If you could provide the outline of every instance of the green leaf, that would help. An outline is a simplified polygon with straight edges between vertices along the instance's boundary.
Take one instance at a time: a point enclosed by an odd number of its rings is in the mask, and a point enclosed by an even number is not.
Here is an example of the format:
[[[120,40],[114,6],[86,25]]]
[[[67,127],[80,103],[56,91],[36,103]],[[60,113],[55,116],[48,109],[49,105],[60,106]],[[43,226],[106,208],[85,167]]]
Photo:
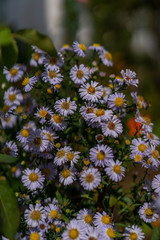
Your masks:
[[[17,200],[14,193],[8,184],[7,181],[0,181],[0,234],[1,234],[8,238],[13,239],[17,231],[18,225],[19,225],[20,217],[17,201]]]
[[[0,163],[13,163],[18,160],[16,157],[13,157],[6,154],[0,154]]]
[[[1,29],[0,30],[0,46],[5,46],[9,44],[10,44],[11,40],[11,32],[9,28],[3,28]]]
[[[9,68],[10,68],[16,63],[18,55],[18,48],[15,40],[11,39],[13,40],[10,42],[11,43],[7,45],[2,47],[1,50],[2,60],[3,64]]]
[[[117,203],[117,199],[112,195],[111,194],[109,201],[109,206],[112,207]]]
[[[51,39],[43,34],[40,33],[33,29],[22,29],[13,34],[14,37],[21,40],[26,42],[31,45],[34,45],[48,53],[49,55],[53,57],[57,57],[57,52],[55,48],[53,43],[52,43]]]
[[[151,239],[152,240],[159,240],[160,238],[160,231],[158,227],[156,227],[153,232]]]

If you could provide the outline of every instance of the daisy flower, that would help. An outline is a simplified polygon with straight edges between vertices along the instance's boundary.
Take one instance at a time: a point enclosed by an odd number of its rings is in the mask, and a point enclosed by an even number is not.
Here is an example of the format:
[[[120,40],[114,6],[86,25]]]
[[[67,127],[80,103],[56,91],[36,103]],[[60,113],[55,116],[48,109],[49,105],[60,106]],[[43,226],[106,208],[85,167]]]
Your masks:
[[[86,82],[89,78],[90,76],[90,72],[88,68],[89,67],[85,67],[84,64],[80,64],[79,67],[76,65],[75,66],[71,68],[70,75],[71,80],[76,84],[82,84]]]
[[[97,134],[95,137],[95,138],[98,143],[102,143],[104,140],[104,136],[101,134]]]
[[[100,233],[98,229],[98,228],[93,227],[89,225],[90,226],[87,226],[85,233],[84,239],[83,237],[82,240],[96,240],[100,239]]]
[[[121,167],[122,163],[118,160],[114,161],[115,160],[109,160],[107,164],[106,163],[107,167],[105,169],[106,174],[108,175],[110,179],[116,182],[123,180],[121,179],[125,176],[124,172],[125,174],[125,169],[122,165]]]
[[[41,189],[43,188],[43,184],[45,179],[43,175],[42,175],[40,170],[37,167],[34,171],[32,168],[32,170],[28,168],[26,168],[23,172],[22,178],[22,182],[24,186],[28,188],[28,189],[32,191],[37,189],[37,188]]]
[[[125,70],[127,71],[122,70],[121,73],[125,83],[128,85],[132,85],[137,87],[139,82],[138,78],[137,80],[136,77],[136,73],[128,69]]]
[[[144,233],[143,233],[141,228],[136,225],[132,225],[131,227],[126,227],[123,234],[125,240],[143,240],[144,238]]]
[[[80,109],[80,112],[84,119],[86,120],[90,119],[88,117],[88,114],[93,113],[94,113],[96,105],[92,103],[87,103],[84,107],[83,105]]]
[[[96,188],[97,188],[101,181],[101,177],[100,172],[95,168],[92,167],[88,168],[88,169],[81,172],[80,181],[81,184],[85,190],[89,190],[90,191]]]
[[[72,47],[68,44],[65,44],[61,47],[60,52],[62,53],[66,51],[73,51]]]
[[[145,137],[144,135],[144,140],[149,142],[151,146],[157,147],[156,146],[160,145],[160,141],[158,136],[157,136],[151,132],[148,132],[148,134],[147,132]]]
[[[0,117],[2,126],[5,130],[7,128],[11,128],[15,125],[16,125],[17,120],[17,116],[11,114],[7,114],[9,115],[5,118],[3,117],[4,116]]]
[[[142,153],[136,154],[138,153],[132,153],[130,156],[131,160],[132,159],[137,163],[142,162],[143,161],[143,157]]]
[[[123,93],[118,93],[116,92],[115,94],[111,94],[108,99],[108,103],[109,107],[110,108],[114,111],[119,110],[126,107],[126,103],[125,96]]]
[[[153,126],[153,122],[152,124],[151,120],[149,116],[139,116],[134,120],[137,122],[142,124],[142,129],[145,134],[149,132],[152,132]]]
[[[115,238],[116,236],[115,227],[111,225],[107,225],[109,226],[101,227],[99,229],[101,237],[101,239],[106,240],[111,240]]]
[[[52,70],[54,66],[55,67],[61,68],[63,66],[64,62],[64,58],[61,52],[57,52],[57,55],[59,56],[55,57],[51,57],[47,55],[43,62],[44,66],[47,70]]]
[[[153,205],[150,203],[145,202],[140,208],[139,211],[139,215],[142,220],[147,223],[151,223],[156,221],[158,217],[158,215],[153,208]]]
[[[76,179],[76,176],[77,172],[75,168],[73,167],[70,168],[66,166],[65,165],[62,171],[61,171],[59,175],[59,179],[60,183],[63,183],[65,185],[69,185],[73,183]]]
[[[77,215],[77,220],[81,222],[87,226],[87,227],[91,225],[89,224],[92,224],[93,220],[92,214],[93,215],[91,211],[92,210],[84,209],[86,208],[82,209],[81,209]]]
[[[66,161],[67,163],[67,157],[68,151],[69,153],[72,149],[70,147],[66,146],[62,148],[61,148],[58,150],[54,159],[54,163],[59,166],[65,163]]]
[[[57,169],[55,165],[54,164],[49,162],[50,163],[46,163],[40,167],[42,173],[47,180],[52,180],[56,177],[57,173]]]
[[[150,159],[152,163],[156,166],[159,166],[160,164],[159,157],[160,159],[159,152],[159,151],[154,148],[156,147],[151,146],[150,150],[151,152],[151,154]]]
[[[55,145],[54,141],[60,137],[58,136],[57,135],[51,128],[52,127],[45,127],[43,128],[42,129],[42,133],[43,137],[45,134],[46,136],[47,137],[49,141],[48,148],[47,147],[48,151],[49,151],[53,149]]]
[[[23,96],[20,90],[16,89],[15,89],[12,87],[11,87],[5,92],[4,97],[4,102],[5,104],[10,106],[14,104],[15,105],[20,105],[23,100]]]
[[[51,110],[47,107],[42,106],[41,108],[37,109],[37,111],[34,115],[40,119],[40,123],[43,124],[46,122],[46,119],[50,119],[52,114],[53,114]]]
[[[100,52],[104,51],[104,47],[102,46],[98,43],[95,43],[87,48],[90,50],[94,50],[98,52]]]
[[[5,144],[4,148],[3,149],[4,154],[11,155],[9,156],[16,157],[18,154],[18,149],[16,143],[12,141],[7,141]]]
[[[103,87],[103,91],[102,100],[100,100],[100,103],[103,104],[107,103],[108,98],[112,91],[111,90],[109,87]]]
[[[119,137],[117,136],[123,132],[123,127],[121,122],[117,117],[116,115],[112,115],[114,116],[110,118],[107,122],[101,123],[102,132],[104,135],[105,136],[110,136],[114,138]]]
[[[29,232],[28,231],[28,236],[30,240],[46,240],[45,236],[44,236],[43,232],[39,231],[41,232],[37,231],[33,231],[33,230]],[[24,240],[26,240],[25,238]]]
[[[64,117],[59,114],[53,114],[51,117],[50,123],[52,128],[56,131],[60,131],[61,129],[61,131],[65,130],[67,126],[65,121]]]
[[[46,214],[48,218],[49,223],[50,222],[53,222],[57,217],[58,219],[59,211],[59,207],[57,205],[53,204],[48,204],[50,205],[46,207],[45,210]]]
[[[56,101],[54,106],[55,110],[63,116],[65,117],[69,115],[73,115],[77,108],[77,106],[75,102],[76,101],[70,101],[70,97],[66,98],[68,99],[63,99],[65,98]]]
[[[67,224],[67,229],[63,232],[62,236],[62,240],[80,240],[84,238],[85,236],[85,228],[84,224],[82,224],[78,221],[76,219],[72,219],[68,225]]]
[[[68,161],[71,165],[72,166],[77,163],[79,158],[80,158],[79,154],[81,153],[77,151],[72,151],[72,150],[68,152],[66,156],[66,157]]]
[[[22,80],[22,85],[25,87],[23,88],[25,92],[27,92],[31,91],[33,87],[36,83],[38,80],[39,79],[35,76],[32,77],[28,78],[30,77],[25,77],[23,81]]]
[[[112,220],[110,216],[105,212],[103,210],[102,214],[98,212],[95,214],[93,222],[96,227],[102,227],[107,226],[112,224]]]
[[[86,101],[86,100],[88,101],[95,102],[99,102],[99,99],[102,97],[103,93],[103,87],[101,86],[102,85],[98,86],[99,83],[94,81],[91,81],[91,84],[87,83],[82,85],[81,86],[79,90],[79,93],[81,98]]]
[[[30,60],[30,65],[34,67],[37,67],[38,65],[42,65],[45,58],[44,54],[46,53],[35,46],[32,46],[32,48],[34,51],[34,53],[32,53],[32,56]]]
[[[45,222],[46,216],[44,209],[41,205],[41,204],[36,203],[35,207],[31,204],[29,205],[29,209],[26,209],[24,215],[25,220],[28,226],[36,228],[34,227],[36,227],[42,223]]]
[[[29,148],[30,151],[32,151],[36,153],[45,151],[47,149],[49,142],[48,137],[45,135],[43,135],[41,130],[40,129],[36,129],[38,130],[32,131],[31,132],[28,138]]]
[[[153,179],[152,184],[152,189],[154,189],[154,191],[160,195],[160,174],[156,175],[155,176]]]
[[[20,66],[22,65],[16,64],[9,70],[6,68],[8,67],[4,67],[3,72],[3,73],[5,76],[8,82],[16,82],[22,79],[23,75],[24,75],[24,71],[22,67]]]
[[[94,123],[95,122],[101,123],[102,121],[106,121],[110,119],[111,118],[113,114],[112,110],[106,110],[102,108],[95,108],[93,113],[89,113],[88,115],[88,119],[92,122]]]
[[[50,69],[45,71],[46,72],[42,73],[42,80],[46,83],[48,82],[52,85],[60,84],[62,82],[63,78],[64,77],[60,74],[60,70],[59,67],[54,65],[53,67],[52,65],[52,69],[50,66]]]
[[[113,66],[112,57],[111,53],[105,50],[104,50],[100,52],[99,55],[100,58],[103,64],[109,67],[109,66]]]
[[[24,127],[21,129],[22,130],[18,132],[16,137],[18,141],[25,144],[26,143],[27,143],[29,135],[30,135],[31,129]]]
[[[103,145],[97,145],[97,146],[90,149],[90,159],[94,164],[96,166],[103,167],[107,166],[107,162],[111,159],[113,159],[113,152],[111,148],[106,146],[107,145],[101,144]]]
[[[144,156],[147,156],[149,152],[148,150],[148,146],[149,147],[147,142],[146,142],[140,138],[136,139],[133,139],[131,145],[130,144],[130,148],[132,152],[132,153],[141,154]]]
[[[73,50],[78,56],[82,57],[85,57],[86,49],[85,45],[83,43],[79,43],[77,41],[73,42],[72,48],[73,46]]]

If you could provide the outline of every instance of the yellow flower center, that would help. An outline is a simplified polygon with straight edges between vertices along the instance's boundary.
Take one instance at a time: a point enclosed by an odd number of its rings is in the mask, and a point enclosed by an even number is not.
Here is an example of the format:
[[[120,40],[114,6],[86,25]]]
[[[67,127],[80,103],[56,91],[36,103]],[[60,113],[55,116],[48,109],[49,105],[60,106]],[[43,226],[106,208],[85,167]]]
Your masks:
[[[11,170],[13,174],[14,173],[15,173],[17,169],[16,165],[15,167],[14,165]]]
[[[60,229],[62,228],[58,227],[55,229],[56,233],[58,233],[62,230]]]
[[[4,146],[3,152],[8,155],[10,155],[11,151],[11,150],[7,145],[5,148]]]
[[[148,138],[152,140],[154,140],[154,134],[150,133],[148,133]]]
[[[17,106],[16,111],[18,114],[22,113],[23,111],[23,107],[21,106]]]
[[[57,90],[58,90],[62,87],[61,86],[60,84],[56,84],[55,86],[54,84],[54,88]]]
[[[30,234],[30,240],[40,240],[40,237],[39,233],[34,232]]]
[[[124,103],[124,102],[123,98],[119,97],[117,97],[114,102],[117,107],[122,107]]]
[[[89,224],[91,224],[93,219],[91,215],[89,214],[88,214],[84,217],[84,221]]]
[[[97,238],[93,237],[89,237],[89,239],[87,240],[97,240]]]
[[[51,210],[50,215],[51,218],[54,219],[58,216],[58,214],[57,210]]]
[[[29,174],[29,180],[32,182],[34,182],[38,180],[38,175],[35,173],[33,172]]]
[[[68,109],[70,108],[70,103],[68,102],[63,102],[61,105],[62,108],[67,110]]]
[[[33,143],[37,146],[40,146],[42,142],[42,139],[40,137],[36,137],[33,139]]]
[[[48,112],[45,110],[41,110],[40,112],[39,110],[39,115],[43,118],[45,118]]]
[[[152,164],[150,159],[148,158],[146,161],[148,165],[151,165]]]
[[[44,168],[42,171],[43,174],[48,177],[51,175],[51,170],[48,168]]]
[[[69,237],[72,239],[76,239],[79,235],[79,231],[75,228],[73,228],[69,230]]]
[[[49,71],[49,77],[51,78],[55,78],[57,75],[58,74],[54,71]]]
[[[80,42],[79,47],[82,51],[86,51],[86,48],[84,44],[82,42],[81,44]]]
[[[95,87],[91,86],[87,89],[87,92],[90,94],[94,94],[96,90]]]
[[[137,105],[140,110],[142,107],[142,102],[141,101],[137,101]]]
[[[94,108],[90,107],[88,108],[87,108],[86,112],[87,114],[92,113],[94,112]]]
[[[117,165],[114,165],[113,170],[116,174],[120,174],[121,172],[121,166]]]
[[[154,213],[152,209],[151,208],[147,208],[145,211],[145,215],[149,218],[151,218],[152,217]]]
[[[110,121],[107,123],[107,125],[110,130],[114,130],[116,125],[115,124],[114,122]]]
[[[103,215],[101,219],[101,222],[108,225],[109,224],[111,223],[111,219],[110,216],[106,215]]]
[[[90,173],[88,173],[85,177],[86,182],[89,183],[93,182],[95,178],[93,177],[95,176]]]
[[[12,102],[16,100],[16,96],[13,92],[12,94],[9,94],[9,100]]]
[[[138,239],[138,235],[135,233],[130,233],[129,238],[131,240],[137,240]]]
[[[94,43],[93,46],[96,47],[100,47],[100,44],[98,43]]]
[[[4,114],[5,113],[9,110],[10,107],[7,105],[5,105],[2,110]]]
[[[156,159],[159,157],[159,151],[157,150],[153,150],[152,152],[152,156],[155,160]]]
[[[63,117],[57,114],[58,115],[54,115],[53,118],[54,122],[57,123],[62,123],[63,119]]]
[[[30,132],[29,131],[28,129],[22,129],[20,133],[22,137],[28,137]]]
[[[141,155],[137,154],[136,156],[135,154],[135,160],[136,162],[140,162],[142,159]]]
[[[112,228],[108,228],[106,232],[107,234],[110,238],[114,238],[115,237],[115,233],[113,229]]]
[[[105,114],[105,110],[103,109],[98,109],[96,112],[96,116],[99,117],[104,115]]]
[[[22,85],[26,86],[29,82],[31,80],[29,79],[31,78],[27,77],[23,80]]]
[[[89,159],[84,159],[83,161],[85,165],[89,165],[90,163]]]
[[[128,81],[132,80],[131,79],[131,78],[127,76],[126,79]]]
[[[46,224],[40,224],[40,226],[39,226],[41,230],[44,230],[46,226],[44,225]]]
[[[104,151],[101,150],[101,151],[97,153],[97,159],[103,161],[104,160],[106,156]]]
[[[60,158],[64,157],[66,152],[62,149],[63,150],[59,150],[57,153],[57,157]]]
[[[71,174],[71,171],[68,169],[64,169],[61,174],[64,178],[68,178]]]
[[[37,61],[38,61],[39,57],[40,59],[40,54],[38,53],[33,53],[33,55],[32,55],[34,60]]]
[[[69,44],[65,44],[61,47],[65,48],[69,48],[71,46]]]
[[[76,77],[80,79],[83,78],[84,74],[85,73],[81,70],[77,70],[76,76],[78,76]]]
[[[70,161],[72,161],[74,157],[74,152],[69,152],[67,155],[67,159]]]
[[[146,149],[146,145],[145,144],[141,144],[138,146],[138,150],[141,152],[144,152]]]
[[[13,76],[17,75],[18,70],[16,68],[12,68],[10,71],[10,74]]]
[[[30,213],[30,217],[32,220],[36,220],[36,221],[40,219],[41,217],[41,212],[38,210],[33,210],[31,214]]]
[[[105,53],[105,58],[109,61],[113,60],[112,59],[112,57],[111,53],[107,52],[109,53]]]

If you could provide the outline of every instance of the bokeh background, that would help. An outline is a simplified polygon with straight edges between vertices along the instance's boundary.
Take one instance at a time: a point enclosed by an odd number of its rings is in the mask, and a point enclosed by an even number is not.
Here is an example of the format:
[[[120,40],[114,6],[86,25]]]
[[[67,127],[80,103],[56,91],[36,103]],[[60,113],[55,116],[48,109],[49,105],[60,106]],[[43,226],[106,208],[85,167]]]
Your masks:
[[[73,41],[77,40],[87,45],[97,42],[105,46],[105,48],[113,54],[114,68],[114,73],[119,74],[120,70],[127,68],[135,71],[140,81],[140,85],[138,91],[152,106],[148,111],[154,123],[154,132],[160,137],[160,1],[154,0],[116,0],[112,1],[104,0],[0,0],[0,24],[9,26],[14,31],[25,28],[33,28],[51,37],[58,50],[64,43],[72,44]]]

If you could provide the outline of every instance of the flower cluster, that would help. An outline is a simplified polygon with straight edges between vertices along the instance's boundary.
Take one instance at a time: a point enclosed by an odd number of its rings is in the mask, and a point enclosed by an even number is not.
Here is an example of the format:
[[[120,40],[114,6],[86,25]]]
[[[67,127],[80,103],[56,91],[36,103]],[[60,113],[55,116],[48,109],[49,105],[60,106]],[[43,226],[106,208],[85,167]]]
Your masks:
[[[159,139],[153,132],[153,124],[149,116],[145,114],[148,104],[135,90],[138,85],[139,81],[136,77],[136,73],[128,69],[124,70],[118,75],[112,74],[107,76],[108,69],[113,65],[112,55],[99,44],[94,44],[87,48],[83,43],[74,42],[72,46],[65,45],[59,50],[57,58],[48,56],[45,52],[34,46],[32,48],[33,52],[30,61],[27,66],[22,64],[16,64],[9,70],[6,66],[3,71],[9,86],[7,90],[4,83],[4,105],[0,115],[2,127],[2,141],[1,152],[13,157],[17,157],[18,161],[16,165],[11,164],[9,170],[13,179],[19,178],[19,189],[16,193],[21,211],[21,222],[15,239],[28,240],[56,239],[69,240],[106,240],[115,239],[138,240],[144,239],[144,223],[149,226],[159,218],[160,186],[160,175],[156,175],[151,183],[146,183],[148,172],[153,170],[157,172],[160,164],[159,152],[157,148],[160,143]],[[133,180],[129,191],[125,190],[129,174]],[[135,126],[131,134],[129,134],[131,127],[128,123],[131,118]],[[2,177],[5,171],[0,171]],[[137,171],[142,173],[136,176]]]

